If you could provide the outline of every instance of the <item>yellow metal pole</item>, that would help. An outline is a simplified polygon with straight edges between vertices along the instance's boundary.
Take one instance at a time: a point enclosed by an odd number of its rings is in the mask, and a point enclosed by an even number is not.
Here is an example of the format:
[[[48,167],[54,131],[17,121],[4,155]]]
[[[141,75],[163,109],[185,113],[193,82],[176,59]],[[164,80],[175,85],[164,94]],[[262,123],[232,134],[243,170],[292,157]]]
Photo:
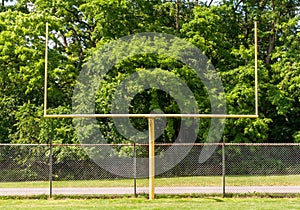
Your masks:
[[[258,115],[258,46],[257,29],[257,23],[255,20],[254,25],[254,30],[255,46],[255,115]]]
[[[258,115],[251,115],[231,114],[48,114],[43,117],[50,118],[126,118],[130,117],[135,118],[157,118],[161,117],[170,118],[258,118]]]
[[[154,123],[154,118],[150,117],[148,118],[149,134],[149,200],[153,200],[154,198],[154,188],[155,170],[155,161],[154,144],[155,140]]]
[[[47,85],[48,81],[48,75],[47,77],[48,73],[48,22],[46,23],[46,27],[45,44],[45,67],[44,84],[44,116],[48,115],[47,114],[47,98],[48,92],[47,94],[48,83]]]

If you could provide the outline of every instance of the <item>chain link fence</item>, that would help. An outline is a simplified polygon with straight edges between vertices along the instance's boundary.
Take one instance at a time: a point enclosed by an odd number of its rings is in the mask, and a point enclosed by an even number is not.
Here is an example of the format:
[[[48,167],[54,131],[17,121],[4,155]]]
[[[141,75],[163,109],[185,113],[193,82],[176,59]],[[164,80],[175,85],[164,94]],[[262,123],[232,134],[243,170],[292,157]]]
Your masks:
[[[149,193],[147,176],[140,176],[148,173],[148,166],[145,160],[142,164],[136,159],[148,157],[148,144],[114,144],[82,145],[16,144],[0,144],[0,195],[16,195],[51,194],[132,194]],[[156,157],[161,157],[159,167],[171,168],[155,176],[155,194],[216,193],[220,194],[231,193],[300,193],[300,144],[248,144],[219,143],[215,144],[155,144]],[[101,164],[97,164],[87,155],[86,150],[95,150],[97,155],[101,156],[101,152],[112,147],[116,154],[130,157],[130,161],[124,168],[110,163],[109,170]],[[189,153],[178,163],[171,159],[164,160],[163,155],[165,151],[179,153],[183,147],[188,147]],[[203,162],[199,159],[202,150],[212,147],[214,151],[208,159]],[[98,161],[102,158],[104,163],[109,165],[108,157],[101,157]]]

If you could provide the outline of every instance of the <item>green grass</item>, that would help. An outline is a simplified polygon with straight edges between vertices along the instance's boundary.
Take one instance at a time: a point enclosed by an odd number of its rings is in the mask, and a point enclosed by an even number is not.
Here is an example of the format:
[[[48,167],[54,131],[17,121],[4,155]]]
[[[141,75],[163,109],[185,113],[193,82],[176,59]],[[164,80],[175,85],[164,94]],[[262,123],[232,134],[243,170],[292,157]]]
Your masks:
[[[56,209],[65,210],[96,209],[103,209],[107,210],[112,209],[120,209],[124,210],[129,209],[157,209],[161,210],[176,209],[204,209],[208,210],[217,209],[233,209],[237,210],[254,209],[265,210],[269,209],[275,210],[290,209],[288,210],[296,209],[300,209],[300,198],[219,198],[215,197],[201,198],[176,198],[161,198],[151,201],[144,198],[128,198],[122,199],[118,198],[114,199],[61,199],[57,200],[51,199],[47,200],[41,199],[9,199],[1,200],[0,205],[0,209],[5,210],[12,209],[16,210],[20,209],[25,210],[29,209],[42,210],[58,210]]]
[[[226,176],[226,185],[229,186],[300,186],[300,175],[292,175],[288,176]],[[218,176],[214,177],[211,176],[185,177],[161,178],[155,178],[155,186],[221,186],[222,181],[222,177]],[[116,179],[114,180],[87,180],[57,181],[53,181],[53,187],[115,187],[133,187],[133,179]],[[0,182],[0,188],[45,188],[49,187],[49,181],[34,181],[32,182]],[[137,187],[148,187],[148,179],[137,179]]]

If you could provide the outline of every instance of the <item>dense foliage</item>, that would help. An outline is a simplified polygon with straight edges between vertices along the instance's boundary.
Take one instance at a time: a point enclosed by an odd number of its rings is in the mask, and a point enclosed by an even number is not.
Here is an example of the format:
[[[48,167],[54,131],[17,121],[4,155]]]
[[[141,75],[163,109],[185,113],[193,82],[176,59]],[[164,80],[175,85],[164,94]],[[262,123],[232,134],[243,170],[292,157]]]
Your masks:
[[[52,139],[54,143],[78,143],[71,119],[62,119],[48,120],[43,118],[43,100],[45,37],[45,25],[47,21],[50,27],[49,58],[49,96],[48,101],[49,113],[72,113],[72,96],[76,78],[89,57],[106,43],[124,36],[144,32],[162,32],[175,35],[189,41],[199,48],[211,61],[221,76],[226,93],[228,113],[254,114],[254,42],[253,29],[254,21],[258,21],[259,51],[259,119],[227,119],[224,137],[228,142],[300,142],[300,61],[299,0],[225,0],[221,1],[151,0],[18,0],[14,6],[3,0],[0,9],[0,99],[0,143],[44,143]],[[98,113],[110,113],[111,98],[115,88],[130,74],[145,68],[162,69],[173,73],[184,80],[192,90],[196,90],[195,95],[199,105],[199,113],[210,113],[209,101],[203,85],[189,69],[179,61],[160,55],[142,55],[127,59],[115,66],[108,74],[97,95],[96,109]],[[158,90],[151,89],[137,95],[132,102],[131,113],[148,113],[158,108],[167,113],[178,113],[178,108],[172,97]],[[159,140],[161,142],[172,142],[180,128],[179,119],[169,119],[165,130]],[[125,141],[118,133],[109,119],[101,119],[98,124],[111,142]],[[209,127],[210,120],[201,120],[197,142],[204,141]],[[141,131],[147,128],[147,122],[143,119],[133,119],[132,124]]]

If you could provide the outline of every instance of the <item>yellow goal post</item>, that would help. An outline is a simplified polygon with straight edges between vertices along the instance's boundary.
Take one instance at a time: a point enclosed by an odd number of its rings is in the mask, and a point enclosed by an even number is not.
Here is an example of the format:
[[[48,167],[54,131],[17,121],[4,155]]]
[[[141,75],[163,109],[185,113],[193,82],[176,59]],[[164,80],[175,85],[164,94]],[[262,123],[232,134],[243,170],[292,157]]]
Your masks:
[[[254,25],[255,54],[255,83],[254,87],[255,97],[255,114],[84,114],[86,113],[78,114],[47,114],[48,100],[48,39],[48,23],[46,23],[45,56],[44,89],[44,117],[47,118],[129,118],[148,118],[149,138],[149,199],[154,199],[154,179],[155,175],[154,150],[154,143],[155,139],[154,128],[154,118],[158,118],[162,117],[167,118],[258,118],[258,49],[257,26],[257,22],[255,22]]]

